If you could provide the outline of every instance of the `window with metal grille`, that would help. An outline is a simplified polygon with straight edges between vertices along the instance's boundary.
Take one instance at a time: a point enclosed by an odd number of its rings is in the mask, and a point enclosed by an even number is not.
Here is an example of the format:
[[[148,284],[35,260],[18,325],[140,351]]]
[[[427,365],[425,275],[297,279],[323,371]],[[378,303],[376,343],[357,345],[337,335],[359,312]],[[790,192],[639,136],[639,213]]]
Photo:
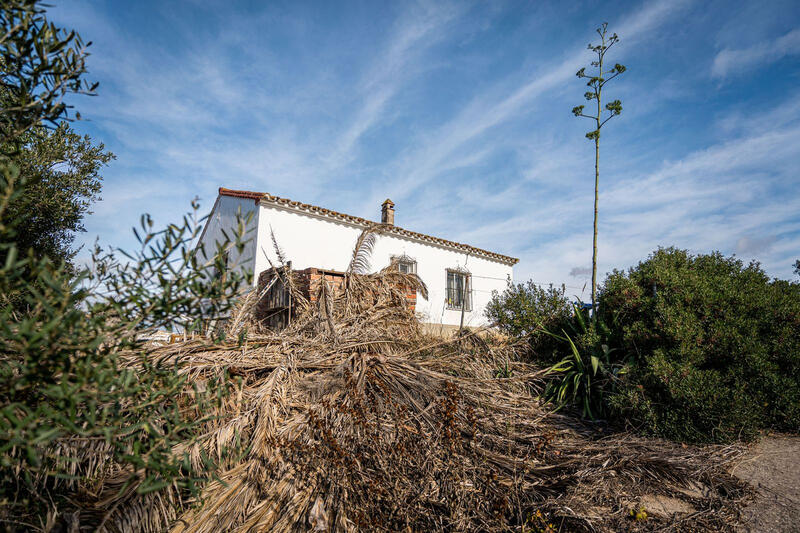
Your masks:
[[[455,309],[459,310],[463,308],[467,311],[472,311],[472,296],[471,277],[469,273],[464,271],[447,269],[446,274],[446,304],[449,309]]]
[[[396,262],[398,270],[402,273],[411,274],[417,274],[417,264],[416,260],[404,254],[400,256],[392,256],[392,260]]]

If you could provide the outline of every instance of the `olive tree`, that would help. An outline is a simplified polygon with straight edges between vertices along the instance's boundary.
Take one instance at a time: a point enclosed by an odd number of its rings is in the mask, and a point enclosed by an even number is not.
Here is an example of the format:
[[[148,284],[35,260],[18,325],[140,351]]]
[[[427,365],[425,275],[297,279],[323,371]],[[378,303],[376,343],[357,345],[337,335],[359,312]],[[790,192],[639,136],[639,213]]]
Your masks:
[[[213,463],[197,466],[187,452],[227,389],[225,372],[201,391],[178,371],[180,362],[149,358],[148,335],[155,330],[197,331],[203,324],[228,314],[240,289],[250,284],[252,278],[235,270],[222,277],[214,274],[225,267],[225,254],[232,248],[244,250],[246,221],[241,221],[230,240],[207,252],[194,247],[203,221],[190,214],[160,230],[149,216],[143,216],[137,234],[142,248],[132,252],[95,248],[90,267],[72,269],[59,255],[65,242],[56,238],[53,247],[20,246],[28,236],[27,216],[40,205],[25,202],[31,193],[42,194],[42,174],[53,176],[49,157],[38,158],[38,150],[23,154],[43,138],[68,158],[76,149],[92,160],[73,159],[89,179],[89,188],[77,189],[87,203],[96,193],[96,170],[111,157],[86,139],[72,136],[64,125],[69,109],[63,98],[72,93],[92,94],[97,85],[85,82],[87,46],[75,32],[63,30],[48,21],[43,5],[35,0],[4,0],[0,5],[0,269],[0,530],[72,531],[101,529],[122,498],[171,490],[174,494],[196,494],[199,484],[213,475]],[[98,487],[97,471],[116,471],[118,484]],[[81,215],[81,203],[71,220],[76,223]]]

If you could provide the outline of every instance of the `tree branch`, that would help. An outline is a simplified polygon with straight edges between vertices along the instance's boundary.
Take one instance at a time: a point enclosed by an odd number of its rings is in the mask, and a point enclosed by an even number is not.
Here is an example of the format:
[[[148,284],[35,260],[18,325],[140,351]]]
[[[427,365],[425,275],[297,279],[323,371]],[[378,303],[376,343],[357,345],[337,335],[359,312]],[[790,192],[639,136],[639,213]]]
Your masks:
[[[601,83],[601,87],[622,73],[620,72],[616,72],[616,74],[604,79]],[[614,70],[610,71],[607,72],[613,72]]]
[[[612,113],[611,115],[601,122],[599,127],[601,127],[612,118],[616,116],[618,116],[618,114]]]

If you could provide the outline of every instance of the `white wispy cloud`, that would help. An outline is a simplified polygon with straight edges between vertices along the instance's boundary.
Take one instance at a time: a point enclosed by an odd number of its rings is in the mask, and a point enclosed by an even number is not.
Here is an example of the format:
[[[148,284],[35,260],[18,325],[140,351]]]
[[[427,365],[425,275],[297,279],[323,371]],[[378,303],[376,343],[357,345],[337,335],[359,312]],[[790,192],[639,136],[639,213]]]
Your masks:
[[[711,75],[715,78],[726,78],[741,74],[775,62],[785,57],[800,54],[800,29],[795,29],[775,39],[763,41],[748,47],[735,49],[727,48],[720,51],[714,58],[711,68]]]
[[[419,3],[398,22],[393,35],[382,53],[378,53],[376,59],[359,82],[355,92],[363,103],[357,110],[347,126],[339,135],[333,151],[325,157],[328,167],[328,172],[349,162],[355,157],[354,151],[360,138],[384,117],[387,105],[400,89],[420,73],[419,61],[426,51],[448,37],[447,25],[464,12],[463,6],[451,5],[444,3]]]
[[[452,160],[466,156],[461,151],[470,151],[474,142],[498,125],[516,119],[533,111],[536,100],[546,95],[548,91],[561,87],[574,77],[578,65],[587,63],[588,54],[585,45],[581,44],[568,54],[537,69],[520,84],[512,85],[506,80],[500,81],[484,93],[476,96],[454,117],[431,134],[423,136],[420,140],[420,147],[402,158],[393,173],[402,177],[394,181],[391,193],[394,197],[403,198],[414,192],[418,187],[452,166]],[[614,31],[623,36],[625,40],[634,41],[668,21],[688,5],[687,1],[674,2],[651,2],[619,21]],[[490,151],[484,150],[484,155],[490,155]]]
[[[634,264],[659,246],[679,246],[698,252],[718,250],[728,254],[736,254],[746,260],[759,259],[771,272],[788,272],[790,263],[786,255],[788,249],[800,250],[800,199],[795,190],[796,163],[800,157],[800,145],[792,141],[800,135],[800,112],[786,120],[790,125],[770,131],[759,131],[693,152],[646,175],[630,177],[600,191],[600,273]],[[562,280],[579,265],[586,265],[592,235],[573,222],[583,217],[588,223],[590,195],[584,194],[567,201],[557,202],[536,211],[536,222],[526,227],[524,213],[494,226],[486,226],[477,231],[492,234],[481,238],[512,240],[530,232],[539,232],[544,235],[553,230],[552,223],[540,225],[539,220],[560,220],[563,226],[560,233],[524,255],[525,274],[545,281]]]
[[[421,2],[388,5],[354,4],[320,15],[325,6],[268,4],[254,11],[203,3],[153,5],[151,20],[167,24],[175,36],[151,35],[142,28],[126,25],[126,14],[76,0],[68,23],[96,42],[91,68],[101,79],[101,94],[80,108],[119,157],[106,174],[104,199],[88,222],[88,242],[99,232],[107,242],[120,243],[143,211],[152,212],[160,222],[180,216],[192,196],[200,195],[209,209],[219,185],[261,190],[367,217],[377,217],[379,202],[390,195],[398,204],[399,225],[520,257],[516,277],[581,287],[591,258],[593,151],[583,136],[585,127],[568,112],[584,92],[573,73],[591,59],[585,43],[596,39],[592,26],[570,9],[541,5]],[[688,0],[676,2],[649,1],[631,8],[613,4],[597,17],[610,13],[610,28],[622,37],[612,56],[630,68],[613,91],[626,103],[626,112],[604,141],[601,171],[600,271],[631,265],[659,245],[675,245],[702,252],[715,249],[760,259],[776,274],[789,275],[788,258],[800,248],[799,201],[793,187],[800,151],[795,140],[800,132],[800,98],[792,97],[754,113],[731,96],[704,103],[715,88],[705,69],[689,75],[668,38],[680,24],[680,43],[697,47],[698,65],[715,64],[717,81],[795,52],[797,30],[746,49],[716,51],[713,18],[738,16],[719,7],[704,23],[689,15],[701,7]],[[187,8],[207,15],[205,19],[187,15]],[[662,100],[680,104],[673,114]]]

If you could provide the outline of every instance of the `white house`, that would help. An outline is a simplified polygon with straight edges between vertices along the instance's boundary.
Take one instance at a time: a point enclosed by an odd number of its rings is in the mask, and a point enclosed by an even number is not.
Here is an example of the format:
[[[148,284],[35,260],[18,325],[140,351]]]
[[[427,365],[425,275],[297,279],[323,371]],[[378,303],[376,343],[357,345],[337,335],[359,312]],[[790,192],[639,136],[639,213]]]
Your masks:
[[[227,258],[230,268],[248,269],[254,273],[254,283],[262,271],[270,268],[268,257],[275,261],[272,234],[296,270],[313,267],[344,272],[349,265],[356,240],[364,229],[376,223],[365,219],[263,193],[220,188],[218,196],[199,240],[207,252],[215,250],[217,242],[222,243],[228,240],[240,217],[249,217],[247,246],[241,255],[232,250]],[[393,257],[397,257],[401,269],[417,273],[428,288],[428,300],[418,296],[416,310],[423,323],[459,326],[464,302],[464,324],[468,326],[484,325],[486,321],[483,313],[493,290],[502,292],[513,277],[513,267],[518,259],[490,251],[401,228],[394,224],[394,204],[388,199],[383,203],[381,220],[385,231],[379,236],[371,257],[372,269],[377,271],[389,265]],[[462,289],[465,284],[467,288],[466,295]]]

